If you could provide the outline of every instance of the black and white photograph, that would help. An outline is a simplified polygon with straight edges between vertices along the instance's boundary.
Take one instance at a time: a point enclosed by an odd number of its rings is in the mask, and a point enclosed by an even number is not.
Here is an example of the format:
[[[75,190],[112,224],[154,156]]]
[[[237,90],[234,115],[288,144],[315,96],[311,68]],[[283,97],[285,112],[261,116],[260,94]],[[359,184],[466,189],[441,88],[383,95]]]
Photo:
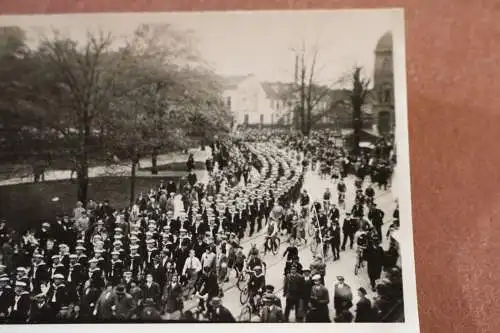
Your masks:
[[[0,21],[0,278],[0,322],[13,328],[36,328],[39,324],[206,323],[279,324],[292,329],[300,323],[327,323],[340,332],[393,331],[419,332],[412,233],[406,85],[404,11],[399,9],[372,9],[366,10],[140,13],[1,16]],[[49,326],[62,331],[64,325]]]

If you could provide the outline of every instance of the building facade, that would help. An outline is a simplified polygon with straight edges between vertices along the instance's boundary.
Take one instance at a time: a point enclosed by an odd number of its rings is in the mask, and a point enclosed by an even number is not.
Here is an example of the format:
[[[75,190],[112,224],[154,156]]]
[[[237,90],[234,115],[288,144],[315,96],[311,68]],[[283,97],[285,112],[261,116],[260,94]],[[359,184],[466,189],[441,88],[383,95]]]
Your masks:
[[[386,32],[379,40],[374,51],[375,55],[375,61],[373,81],[374,83],[373,94],[373,110],[376,121],[376,127],[379,134],[384,135],[393,132],[395,125],[394,92],[393,50],[393,37],[391,32]]]
[[[248,75],[244,76],[237,76],[224,78],[224,86],[223,97],[228,108],[232,114],[236,125],[255,125],[272,123],[273,119],[273,109],[260,81],[253,75]]]

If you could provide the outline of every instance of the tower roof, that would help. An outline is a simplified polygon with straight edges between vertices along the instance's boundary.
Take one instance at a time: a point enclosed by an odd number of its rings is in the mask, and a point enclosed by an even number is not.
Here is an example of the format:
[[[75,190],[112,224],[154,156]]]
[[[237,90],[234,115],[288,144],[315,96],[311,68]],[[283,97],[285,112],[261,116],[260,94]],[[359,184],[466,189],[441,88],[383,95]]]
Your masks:
[[[388,52],[388,51],[392,52],[393,48],[393,41],[392,32],[389,31],[384,34],[379,40],[376,46],[375,51],[376,52]]]

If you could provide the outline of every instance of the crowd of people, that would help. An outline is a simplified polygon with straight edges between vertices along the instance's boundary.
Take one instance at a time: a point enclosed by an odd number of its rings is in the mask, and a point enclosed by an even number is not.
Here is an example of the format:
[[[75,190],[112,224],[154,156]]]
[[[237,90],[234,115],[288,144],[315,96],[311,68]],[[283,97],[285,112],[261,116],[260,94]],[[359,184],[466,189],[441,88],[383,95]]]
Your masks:
[[[187,162],[188,175],[178,183],[161,181],[147,193],[140,193],[133,206],[116,210],[108,201],[79,203],[72,213],[55,217],[54,221],[43,221],[38,230],[28,230],[18,237],[11,233],[5,221],[0,222],[0,322],[13,323],[160,321],[189,321],[232,322],[238,320],[236,315],[223,306],[224,287],[233,271],[239,277],[251,272],[247,282],[252,310],[264,322],[288,322],[291,309],[295,310],[296,321],[319,322],[329,321],[329,290],[324,284],[329,252],[336,261],[347,247],[360,249],[360,262],[367,262],[370,284],[377,297],[371,302],[364,287],[358,289],[359,300],[355,306],[349,286],[340,275],[334,291],[335,322],[355,321],[366,322],[393,321],[392,314],[402,303],[401,272],[397,265],[398,253],[397,243],[393,239],[388,250],[383,250],[380,244],[384,238],[390,238],[390,231],[399,228],[399,214],[397,208],[393,214],[391,229],[383,236],[384,213],[376,206],[375,191],[371,184],[364,188],[364,183],[377,184],[380,191],[387,190],[394,161],[389,144],[386,140],[379,141],[371,153],[347,154],[344,148],[332,145],[330,136],[322,132],[315,132],[307,138],[285,132],[250,130],[234,138],[214,142],[206,166],[210,179],[205,183],[197,179],[192,155]],[[275,286],[265,284],[265,254],[277,245],[272,241],[284,233],[289,243],[285,253],[287,259],[283,289],[286,303],[283,311]],[[321,200],[312,200],[307,192],[302,190],[305,173],[313,168],[326,175],[337,185],[338,203],[327,190]],[[347,188],[343,180],[349,173],[357,176],[355,204],[347,209],[340,204]],[[299,258],[299,245],[313,241],[319,245],[309,269]],[[243,252],[242,241],[259,232],[266,234],[262,250],[253,245],[248,253]],[[306,229],[310,223],[315,229],[313,237],[307,240]],[[184,308],[188,300],[198,300],[195,308]],[[339,209],[347,210],[342,221]],[[354,318],[349,310],[356,309]]]

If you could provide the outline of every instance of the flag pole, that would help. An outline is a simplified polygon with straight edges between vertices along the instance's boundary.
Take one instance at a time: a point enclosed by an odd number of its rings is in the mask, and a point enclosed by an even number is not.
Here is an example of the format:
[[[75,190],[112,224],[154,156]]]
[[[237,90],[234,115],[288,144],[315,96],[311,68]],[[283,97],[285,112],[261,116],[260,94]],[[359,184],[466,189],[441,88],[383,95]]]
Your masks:
[[[321,228],[318,215],[317,212],[316,207],[313,202],[313,209],[317,220],[319,232],[320,243],[321,247],[322,256],[324,257],[324,252],[323,239],[322,235]]]

